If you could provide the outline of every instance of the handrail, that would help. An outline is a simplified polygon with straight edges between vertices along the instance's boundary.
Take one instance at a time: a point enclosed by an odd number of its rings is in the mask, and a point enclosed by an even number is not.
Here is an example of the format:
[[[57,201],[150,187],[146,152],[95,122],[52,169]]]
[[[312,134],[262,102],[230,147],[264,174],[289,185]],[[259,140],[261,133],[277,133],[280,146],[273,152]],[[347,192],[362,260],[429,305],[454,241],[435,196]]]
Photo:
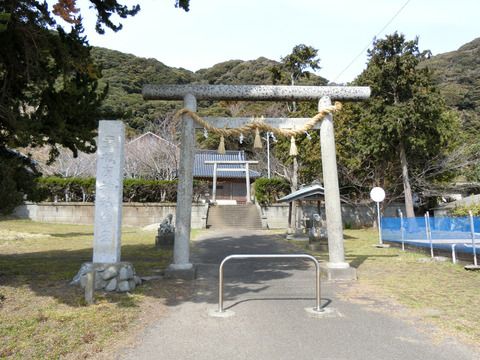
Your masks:
[[[223,269],[226,262],[233,259],[240,259],[263,258],[302,258],[311,260],[314,262],[316,269],[316,306],[312,311],[318,312],[322,312],[325,310],[321,308],[320,293],[320,267],[317,259],[311,255],[305,254],[233,254],[235,255],[230,255],[224,258],[219,267],[219,299],[218,312],[222,314],[225,310],[223,308],[223,290],[224,288]]]

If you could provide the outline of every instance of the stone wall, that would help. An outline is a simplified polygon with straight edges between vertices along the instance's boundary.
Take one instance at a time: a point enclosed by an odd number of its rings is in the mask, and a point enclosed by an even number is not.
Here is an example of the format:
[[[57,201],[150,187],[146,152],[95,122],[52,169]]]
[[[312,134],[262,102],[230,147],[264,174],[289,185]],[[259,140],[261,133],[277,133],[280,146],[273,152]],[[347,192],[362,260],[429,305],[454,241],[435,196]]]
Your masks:
[[[21,218],[27,218],[36,221],[43,222],[85,224],[90,225],[94,223],[94,203],[54,203],[46,202],[36,204],[30,203],[20,206],[15,210],[14,215]],[[176,204],[146,203],[123,203],[122,224],[128,226],[137,226],[141,227],[155,223],[159,223],[169,214],[173,214],[175,222],[175,216]],[[192,204],[192,212],[191,227],[194,229],[206,228],[206,219],[208,208],[206,204]]]

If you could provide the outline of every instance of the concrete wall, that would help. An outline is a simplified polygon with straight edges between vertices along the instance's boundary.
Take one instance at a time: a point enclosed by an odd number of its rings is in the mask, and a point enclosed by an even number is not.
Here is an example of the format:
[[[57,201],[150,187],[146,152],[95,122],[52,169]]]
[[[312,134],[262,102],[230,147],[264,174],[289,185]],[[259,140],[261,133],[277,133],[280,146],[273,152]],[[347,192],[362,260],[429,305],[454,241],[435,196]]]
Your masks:
[[[94,203],[44,203],[36,204],[29,203],[16,208],[14,215],[21,218],[27,218],[35,221],[56,223],[93,224],[94,220]],[[122,224],[128,226],[137,226],[141,227],[160,222],[169,214],[173,214],[175,222],[176,204],[150,203],[124,203]],[[372,226],[376,220],[376,211],[373,203],[369,205],[354,205],[342,204],[342,215],[344,227],[358,228]],[[262,224],[264,228],[275,229],[286,229],[288,225],[288,204],[275,204],[270,206],[259,208],[262,215]],[[208,209],[208,204],[192,204],[192,210],[191,229],[197,229],[205,228]],[[397,216],[396,211],[399,207],[405,213],[403,204],[392,204],[383,211],[383,216],[392,217]],[[316,205],[312,202],[312,205],[304,205],[303,209],[306,218],[311,218],[313,214],[318,212]],[[325,221],[325,210],[322,205],[321,212],[323,221]],[[303,215],[300,211],[299,218]]]
[[[274,204],[267,207],[261,207],[262,225],[263,228],[272,229],[286,229],[288,226],[288,211],[289,207],[288,204]]]
[[[30,203],[17,207],[14,213],[15,216],[41,222],[84,224],[90,225],[94,223],[94,203],[46,203]],[[155,223],[159,223],[169,214],[173,214],[175,222],[175,212],[176,204],[144,203],[124,203],[122,210],[123,214],[122,219],[122,224],[128,226],[137,226],[141,227]],[[191,228],[198,229],[206,227],[206,219],[208,208],[206,204],[192,204],[192,213]]]
[[[342,204],[342,218],[344,227],[351,228],[371,227],[376,221],[376,208],[373,203],[370,205],[357,205],[353,206],[348,204]],[[262,221],[263,226],[270,229],[279,229],[288,227],[288,204],[276,204],[266,207],[261,207]],[[400,208],[405,215],[404,204],[395,203],[390,205],[382,211],[382,216],[389,217],[396,217],[397,209]],[[302,218],[302,214],[308,219],[311,219],[313,214],[319,212],[315,203],[302,205],[303,213],[300,210],[298,218]],[[321,211],[323,226],[326,226],[325,211],[324,205],[322,203]]]
[[[443,217],[450,216],[450,211],[454,210],[457,207],[472,206],[476,204],[480,204],[480,195],[472,195],[459,200],[439,205],[439,206],[433,209],[434,216]]]

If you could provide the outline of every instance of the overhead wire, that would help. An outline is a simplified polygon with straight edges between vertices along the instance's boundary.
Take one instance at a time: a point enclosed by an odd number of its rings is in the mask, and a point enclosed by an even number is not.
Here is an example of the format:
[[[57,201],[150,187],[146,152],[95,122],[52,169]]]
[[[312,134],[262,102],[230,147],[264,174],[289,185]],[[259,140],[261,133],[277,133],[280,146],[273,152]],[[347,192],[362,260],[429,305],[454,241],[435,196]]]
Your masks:
[[[411,0],[407,0],[400,8],[392,17],[382,28],[380,31],[378,31],[371,41],[365,46],[343,70],[334,78],[333,82],[336,82],[338,78],[344,74],[356,61],[359,57],[363,55],[366,50],[370,47],[373,42],[398,16],[408,4]]]

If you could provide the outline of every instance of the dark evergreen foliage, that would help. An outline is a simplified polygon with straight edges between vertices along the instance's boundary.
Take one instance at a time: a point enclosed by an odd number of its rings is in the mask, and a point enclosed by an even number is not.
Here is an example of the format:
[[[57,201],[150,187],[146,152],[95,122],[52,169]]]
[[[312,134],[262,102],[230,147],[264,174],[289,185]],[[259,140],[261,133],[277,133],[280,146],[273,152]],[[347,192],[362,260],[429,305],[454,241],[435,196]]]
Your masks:
[[[8,158],[3,154],[7,154],[9,149],[22,147],[50,145],[52,159],[58,154],[57,145],[61,145],[69,149],[76,155],[78,151],[90,152],[95,149],[94,139],[98,121],[101,117],[100,106],[108,89],[107,85],[100,91],[98,87],[98,81],[101,75],[91,56],[91,50],[83,33],[82,20],[73,0],[57,0],[51,13],[46,2],[35,0],[5,0],[0,3],[0,162],[5,175],[16,173],[19,168],[23,167],[25,171],[33,170],[31,165],[25,166],[20,158]],[[111,19],[112,14],[123,18],[136,14],[140,9],[138,5],[128,7],[115,0],[90,0],[93,10],[97,15],[96,31],[100,33],[104,33],[104,26],[118,32],[123,25],[113,23]],[[16,177],[11,177],[5,186],[18,192],[6,193],[0,199],[0,203],[17,204],[23,197],[31,195],[31,189],[25,187],[30,182],[22,182]],[[56,15],[72,25],[70,30],[66,30],[56,24]],[[188,11],[189,0],[180,0],[176,5]]]
[[[425,60],[429,53],[419,51],[417,39],[408,41],[402,34],[394,33],[376,41],[369,53],[369,61],[366,70],[355,80],[355,84],[371,86],[372,92],[371,98],[363,104],[347,104],[342,112],[336,116],[336,125],[338,152],[345,170],[342,174],[344,185],[351,184],[356,180],[356,190],[366,194],[374,186],[382,186],[387,190],[390,199],[407,192],[406,187],[410,187],[420,195],[425,189],[425,185],[416,180],[426,179],[432,161],[439,158],[454,147],[457,139],[458,119],[448,108],[438,90],[434,85],[428,68],[419,67],[420,62]],[[436,180],[446,180],[430,178],[430,183]]]
[[[260,204],[265,205],[269,205],[274,203],[280,198],[286,195],[290,192],[290,186],[286,180],[278,177],[275,177],[270,179],[266,178],[260,178],[255,181],[255,195],[256,199]]]

